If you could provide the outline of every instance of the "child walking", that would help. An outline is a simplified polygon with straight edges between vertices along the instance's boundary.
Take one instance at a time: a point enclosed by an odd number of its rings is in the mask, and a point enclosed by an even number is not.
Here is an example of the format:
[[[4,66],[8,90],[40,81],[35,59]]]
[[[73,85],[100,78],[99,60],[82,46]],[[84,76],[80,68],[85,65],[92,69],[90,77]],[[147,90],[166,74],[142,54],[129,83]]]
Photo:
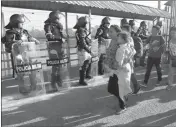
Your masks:
[[[172,27],[170,31],[170,36],[171,38],[169,42],[169,48],[170,60],[169,64],[170,62],[169,67],[168,82],[168,86],[166,88],[167,90],[171,90],[174,86],[173,83],[174,77],[174,73],[176,73],[176,27]]]
[[[144,81],[142,85],[143,87],[147,87],[147,84],[150,76],[151,70],[154,64],[156,67],[158,77],[157,86],[160,85],[160,84],[162,80],[161,63],[161,59],[163,52],[164,54],[165,48],[165,42],[164,38],[160,35],[159,36],[159,32],[160,28],[157,26],[153,26],[152,29],[152,35],[147,39],[146,43],[149,44],[149,53],[147,62],[147,66],[145,76]]]

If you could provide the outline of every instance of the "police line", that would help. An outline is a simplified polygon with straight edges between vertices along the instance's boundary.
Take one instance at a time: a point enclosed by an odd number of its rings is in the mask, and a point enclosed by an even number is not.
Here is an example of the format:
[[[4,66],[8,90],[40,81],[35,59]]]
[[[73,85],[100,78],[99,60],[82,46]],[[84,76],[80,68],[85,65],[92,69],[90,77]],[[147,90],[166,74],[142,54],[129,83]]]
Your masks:
[[[42,69],[42,63],[40,62],[36,62],[38,63],[27,64],[21,65],[17,65],[16,68],[17,73],[28,72],[36,70],[38,70]]]

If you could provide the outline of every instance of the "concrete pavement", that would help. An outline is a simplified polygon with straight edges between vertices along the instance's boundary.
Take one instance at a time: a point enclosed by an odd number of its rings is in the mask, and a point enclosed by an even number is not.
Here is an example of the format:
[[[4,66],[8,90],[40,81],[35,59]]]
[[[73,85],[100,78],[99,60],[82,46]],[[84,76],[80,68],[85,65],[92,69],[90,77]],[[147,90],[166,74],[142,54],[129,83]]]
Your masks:
[[[165,84],[167,76],[167,68],[163,68],[163,85],[156,87],[154,85],[156,81],[156,73],[155,68],[152,72],[151,79],[148,88],[142,89],[138,95],[134,95],[129,97],[128,106],[127,111],[120,115],[116,115],[113,107],[118,105],[118,100],[107,92],[107,83],[95,83],[85,87],[73,87],[67,90],[57,93],[28,98],[25,98],[21,100],[14,100],[11,91],[7,94],[3,93],[2,96],[2,127],[12,127],[21,126],[28,127],[36,126],[34,127],[43,126],[50,127],[54,126],[69,127],[117,127],[121,126],[125,127],[148,126],[164,126],[171,127],[176,126],[176,95],[175,97],[176,87],[170,91],[165,91]],[[143,80],[145,70],[141,69],[137,71],[137,76],[138,80]],[[8,88],[3,86],[2,86],[2,88]]]

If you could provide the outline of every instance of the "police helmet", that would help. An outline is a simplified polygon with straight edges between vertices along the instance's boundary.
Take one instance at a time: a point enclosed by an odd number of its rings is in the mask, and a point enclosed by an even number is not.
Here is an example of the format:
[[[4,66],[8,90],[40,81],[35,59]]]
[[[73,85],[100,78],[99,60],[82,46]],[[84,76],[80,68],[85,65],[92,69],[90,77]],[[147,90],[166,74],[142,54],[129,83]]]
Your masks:
[[[106,17],[104,18],[103,18],[101,23],[102,25],[106,24],[110,24],[110,19],[111,21],[110,17]]]
[[[147,26],[145,21],[142,21],[140,24],[140,26]]]
[[[49,18],[52,20],[59,19],[61,19],[61,16],[65,16],[58,10],[57,11],[53,11],[49,14]]]
[[[80,17],[77,22],[75,26],[72,28],[77,29],[79,27],[86,27],[84,26],[88,23],[88,19],[85,15],[84,17]]]
[[[13,27],[17,24],[20,23],[24,23],[25,22],[25,18],[24,15],[20,14],[15,14],[10,17],[10,21],[8,25],[4,27],[7,29],[9,29]]]
[[[135,25],[135,21],[133,20],[129,20],[129,24],[130,26],[134,26]]]
[[[121,21],[121,26],[126,25],[124,24],[128,24],[128,22],[126,18],[123,18]]]

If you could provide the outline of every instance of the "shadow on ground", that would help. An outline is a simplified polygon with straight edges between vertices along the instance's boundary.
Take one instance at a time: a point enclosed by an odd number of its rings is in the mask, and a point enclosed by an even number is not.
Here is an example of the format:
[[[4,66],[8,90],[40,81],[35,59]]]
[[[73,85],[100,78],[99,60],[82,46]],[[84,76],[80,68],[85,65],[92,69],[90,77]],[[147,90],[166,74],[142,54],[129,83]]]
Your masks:
[[[46,95],[41,97],[31,98],[26,99],[17,101],[3,102],[2,109],[2,125],[25,126],[47,126],[54,126],[71,127],[91,122],[114,115],[114,109],[108,107],[113,107],[114,105],[118,105],[118,103],[107,91],[107,85],[97,86],[92,88],[90,87],[81,87],[62,92],[54,94]],[[159,103],[164,103],[171,102],[176,100],[175,93],[176,89],[175,88],[169,92],[162,89],[154,90],[155,86],[153,88],[151,84],[148,89],[142,90],[142,93],[136,96],[131,96],[128,103],[129,107],[135,106],[140,102],[147,100],[154,99],[152,98],[158,99]],[[168,112],[159,114],[157,115],[139,119],[136,120],[122,126],[125,126],[147,124],[148,122],[148,126],[151,126],[157,124],[157,122],[163,120],[167,123],[162,125],[165,125],[174,122],[176,115],[176,109]],[[95,123],[95,127],[106,126],[106,122],[104,123]],[[138,79],[142,80],[138,75]]]

